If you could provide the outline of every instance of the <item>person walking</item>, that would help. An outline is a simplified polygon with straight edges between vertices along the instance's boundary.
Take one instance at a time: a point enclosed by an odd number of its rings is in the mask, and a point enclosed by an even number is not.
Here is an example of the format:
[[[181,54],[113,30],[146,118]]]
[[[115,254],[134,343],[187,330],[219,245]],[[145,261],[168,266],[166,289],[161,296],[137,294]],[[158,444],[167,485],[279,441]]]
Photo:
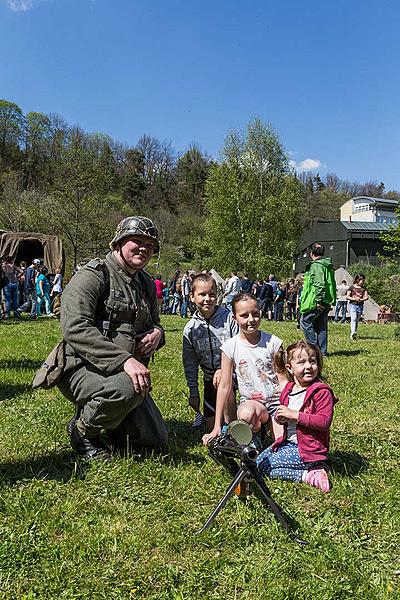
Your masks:
[[[339,322],[339,317],[341,312],[341,317],[340,321],[344,323],[346,322],[347,306],[347,292],[349,288],[347,284],[346,280],[342,280],[341,284],[337,285],[337,299],[334,319],[336,323]]]
[[[319,243],[314,243],[311,247],[310,255],[311,261],[306,267],[304,277],[304,283],[301,298],[300,309],[301,317],[300,324],[307,342],[315,345],[319,347],[323,356],[327,356],[328,338],[328,316],[331,305],[336,303],[336,287],[333,267],[331,258],[324,258],[325,248],[323,244]]]
[[[33,259],[31,265],[26,269],[25,274],[24,288],[25,290],[25,301],[23,305],[18,309],[20,313],[30,310],[30,320],[37,320],[37,303],[36,280],[40,266],[40,259]]]
[[[369,297],[367,289],[365,287],[365,275],[362,273],[358,273],[355,277],[352,286],[350,286],[347,292],[347,298],[349,301],[349,306],[351,330],[350,338],[352,340],[356,339],[358,324],[363,311],[364,303]]]
[[[225,301],[226,308],[232,312],[232,302],[235,296],[240,293],[242,282],[238,276],[236,271],[232,271],[229,279],[227,283],[226,289],[224,293]]]
[[[36,280],[37,308],[37,316],[39,317],[41,314],[41,307],[43,302],[45,306],[46,317],[53,317],[54,315],[51,310],[51,301],[50,297],[51,285],[47,277],[48,271],[47,267],[44,265],[39,269],[39,273]]]
[[[186,271],[183,276],[181,281],[181,285],[182,301],[180,313],[182,318],[187,318],[187,314],[190,294],[191,288],[191,280],[190,276],[189,271]]]
[[[10,317],[11,310],[13,310],[14,318],[20,319],[19,302],[19,284],[18,279],[22,270],[14,264],[14,261],[11,256],[7,256],[3,259],[2,266],[2,270],[7,282],[3,289],[5,304],[5,319],[9,319]]]

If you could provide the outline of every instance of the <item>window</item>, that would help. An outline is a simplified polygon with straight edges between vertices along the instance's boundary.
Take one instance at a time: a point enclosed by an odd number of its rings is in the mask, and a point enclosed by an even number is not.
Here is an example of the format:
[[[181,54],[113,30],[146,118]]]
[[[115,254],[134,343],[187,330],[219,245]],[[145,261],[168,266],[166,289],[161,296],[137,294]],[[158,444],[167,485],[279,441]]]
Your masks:
[[[369,211],[370,209],[370,208],[369,204],[359,204],[354,207],[354,213],[356,212],[360,212]]]

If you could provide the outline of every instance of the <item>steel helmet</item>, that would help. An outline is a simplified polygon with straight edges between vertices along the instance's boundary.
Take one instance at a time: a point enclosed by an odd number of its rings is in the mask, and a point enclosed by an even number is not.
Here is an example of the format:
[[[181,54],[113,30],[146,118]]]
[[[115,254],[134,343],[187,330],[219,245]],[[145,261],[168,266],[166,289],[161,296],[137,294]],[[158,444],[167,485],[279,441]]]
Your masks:
[[[131,216],[123,219],[118,225],[114,237],[110,243],[111,250],[114,250],[117,243],[127,237],[133,237],[137,236],[142,237],[147,237],[155,242],[155,252],[159,251],[158,233],[153,221],[148,218],[140,216]]]

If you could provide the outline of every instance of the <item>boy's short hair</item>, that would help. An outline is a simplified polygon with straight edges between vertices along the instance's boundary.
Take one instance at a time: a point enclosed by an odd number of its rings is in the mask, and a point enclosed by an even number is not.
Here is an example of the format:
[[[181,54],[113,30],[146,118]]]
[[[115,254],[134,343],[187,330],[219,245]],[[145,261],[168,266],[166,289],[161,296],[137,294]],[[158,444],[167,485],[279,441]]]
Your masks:
[[[208,283],[212,283],[216,293],[217,291],[217,285],[215,280],[211,275],[204,273],[199,273],[192,278],[191,285],[191,292],[193,293],[195,290],[196,286],[198,282]]]
[[[311,247],[311,253],[316,256],[323,256],[325,252],[325,247],[323,244],[319,243],[313,243]]]

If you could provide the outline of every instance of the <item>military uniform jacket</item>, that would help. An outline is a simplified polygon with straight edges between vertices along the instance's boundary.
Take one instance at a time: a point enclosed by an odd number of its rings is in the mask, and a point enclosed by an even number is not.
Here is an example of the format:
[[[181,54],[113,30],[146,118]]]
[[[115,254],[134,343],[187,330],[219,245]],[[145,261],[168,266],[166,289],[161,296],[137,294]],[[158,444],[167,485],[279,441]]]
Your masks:
[[[135,355],[136,344],[142,335],[155,327],[159,328],[163,334],[159,347],[165,343],[163,330],[160,324],[155,284],[146,272],[139,270],[132,276],[125,272],[111,252],[104,260],[98,259],[91,260],[74,275],[62,294],[61,327],[66,346],[66,372],[85,364],[89,364],[108,375],[120,371],[125,361]],[[144,362],[143,358],[135,357]]]

